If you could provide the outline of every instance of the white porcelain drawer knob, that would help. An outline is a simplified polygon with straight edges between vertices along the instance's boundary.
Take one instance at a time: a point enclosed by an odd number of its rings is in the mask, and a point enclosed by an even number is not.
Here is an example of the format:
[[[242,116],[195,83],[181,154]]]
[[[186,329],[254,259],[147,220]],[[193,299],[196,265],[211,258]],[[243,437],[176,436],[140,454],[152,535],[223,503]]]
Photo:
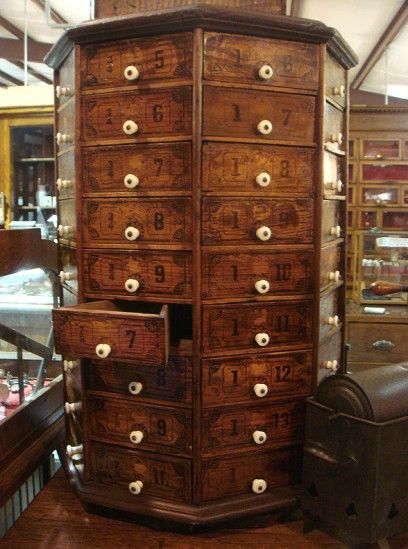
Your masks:
[[[346,93],[346,89],[344,85],[339,85],[341,86],[334,86],[332,89],[332,94],[335,96],[345,97]]]
[[[102,344],[98,344],[95,348],[96,355],[100,358],[104,359],[106,358],[110,355],[111,351],[112,350],[110,345],[108,344],[100,343]]]
[[[64,360],[63,363],[63,368],[65,372],[69,372],[73,370],[79,366],[79,361],[75,360],[74,361]]]
[[[123,123],[123,132],[127,135],[132,135],[138,132],[138,124],[131,120],[128,120]]]
[[[330,235],[339,238],[341,235],[341,226],[337,225],[330,228]]]
[[[82,444],[75,446],[67,445],[66,450],[67,455],[72,458],[75,456],[79,456],[77,458],[78,460],[80,455],[80,457],[82,457],[83,451],[83,445]]]
[[[129,437],[132,443],[136,444],[140,444],[143,439],[144,435],[142,431],[138,430],[135,430],[130,433]]]
[[[266,226],[260,226],[256,231],[256,236],[259,240],[263,241],[267,241],[271,238],[272,234],[272,232],[270,228]]]
[[[139,238],[140,234],[140,232],[137,228],[129,226],[129,227],[126,228],[125,233],[125,238],[130,241],[133,241]]]
[[[64,97],[68,97],[71,95],[71,91],[69,87],[62,87],[59,85],[57,85],[55,89],[55,93],[57,98]]]
[[[135,293],[139,289],[140,285],[139,281],[135,279],[127,279],[125,283],[125,288],[127,292],[131,293]]]
[[[133,81],[138,79],[139,77],[139,71],[136,66],[132,65],[128,65],[124,70],[124,77],[129,81]]]
[[[80,411],[82,408],[82,402],[78,401],[80,402],[68,403],[70,402],[65,402],[65,411],[67,414],[71,414]]]
[[[258,383],[254,385],[254,391],[255,395],[259,398],[263,398],[264,397],[268,394],[268,390],[269,390],[267,385],[263,383]]]
[[[337,371],[338,367],[338,361],[336,360],[330,361],[332,360],[328,360],[323,362],[323,364],[326,369],[334,371]]]
[[[259,78],[266,81],[273,77],[273,69],[270,65],[266,64],[265,64],[258,70],[258,74]]]
[[[338,315],[333,315],[335,316],[329,316],[327,319],[327,324],[331,325],[335,327],[337,327],[339,324],[339,319]]]
[[[255,341],[258,346],[263,347],[267,346],[269,344],[270,338],[268,334],[266,333],[257,333],[255,336]]]
[[[59,276],[61,283],[68,281],[76,280],[77,278],[77,277],[76,273],[60,271]]]
[[[263,431],[258,431],[258,430],[253,433],[253,439],[255,443],[259,445],[264,444],[267,439],[267,436],[265,432]]]
[[[268,135],[272,132],[273,126],[271,121],[267,120],[261,120],[257,125],[257,129],[260,134],[263,135]]]
[[[340,271],[336,270],[337,271],[331,271],[329,274],[329,280],[334,282],[337,283],[341,280]]]
[[[261,493],[265,492],[265,491],[267,487],[267,482],[263,479],[254,479],[252,483],[252,491],[257,494],[261,494]]]
[[[131,189],[132,189],[138,186],[139,184],[139,179],[136,175],[132,174],[127,174],[124,178],[124,184],[126,188]]]
[[[69,135],[64,133],[58,132],[56,135],[56,141],[58,146],[59,146],[64,143],[68,143],[72,140],[71,139]]]
[[[140,494],[142,490],[143,486],[143,482],[139,480],[128,483],[130,484],[129,485],[129,490],[131,494],[136,495]]]
[[[72,226],[67,226],[59,225],[57,231],[59,236],[62,237],[67,237],[73,234],[74,230],[74,227]]]
[[[338,192],[341,192],[344,186],[341,180],[336,180],[338,181],[333,181],[327,182],[325,183],[325,187],[331,190],[334,190]]]
[[[331,137],[331,141],[334,143],[338,143],[336,144],[341,145],[343,142],[343,137],[342,133],[338,133],[336,134],[332,134]]]
[[[134,395],[136,395],[140,393],[142,391],[143,387],[142,383],[141,382],[133,381],[129,383],[128,388],[129,392]]]
[[[71,180],[64,180],[60,178],[58,178],[56,182],[56,186],[58,191],[60,192],[65,189],[72,187],[72,183],[73,184]]]
[[[256,291],[260,294],[264,294],[268,292],[270,288],[270,285],[268,281],[266,280],[259,280],[255,283],[255,287]]]
[[[259,186],[263,187],[267,187],[271,182],[271,177],[269,173],[265,172],[260,172],[256,177],[256,182]]]

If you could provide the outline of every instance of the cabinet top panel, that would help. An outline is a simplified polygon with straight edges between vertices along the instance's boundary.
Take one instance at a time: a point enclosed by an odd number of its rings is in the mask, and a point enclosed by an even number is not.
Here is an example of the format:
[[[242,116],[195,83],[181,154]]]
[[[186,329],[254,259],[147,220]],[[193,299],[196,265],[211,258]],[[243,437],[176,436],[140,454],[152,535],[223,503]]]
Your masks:
[[[142,13],[135,16],[115,17],[110,19],[96,20],[86,22],[68,29],[47,55],[45,61],[51,68],[58,69],[74,45],[142,36],[153,36],[158,34],[182,32],[199,28],[206,30],[228,32],[256,36],[316,43],[326,43],[329,52],[346,68],[350,68],[357,63],[357,58],[352,50],[337,31],[321,22],[307,19],[294,18],[286,16],[250,12],[240,9],[215,6],[194,5],[181,8],[172,8],[159,11]]]

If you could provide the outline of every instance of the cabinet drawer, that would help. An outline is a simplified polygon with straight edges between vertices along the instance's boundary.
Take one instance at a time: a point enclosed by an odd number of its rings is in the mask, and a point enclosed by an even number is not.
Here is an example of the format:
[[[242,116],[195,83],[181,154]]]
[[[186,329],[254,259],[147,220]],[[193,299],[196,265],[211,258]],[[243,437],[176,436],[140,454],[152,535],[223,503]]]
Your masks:
[[[314,143],[315,101],[314,97],[271,92],[261,92],[254,90],[245,90],[229,89],[207,86],[204,90],[204,110],[203,131],[204,135],[210,137],[214,136],[252,138],[263,139],[269,141],[283,141],[295,144]]]
[[[150,366],[132,365],[124,363],[107,361],[97,361],[91,362],[88,371],[88,383],[89,389],[127,396],[131,396],[135,401],[156,400],[182,404],[191,402],[191,386],[192,372],[191,357],[174,355],[171,350],[168,362],[166,367],[151,368]]]
[[[74,292],[78,291],[78,280],[77,264],[76,249],[69,247],[60,245],[59,248],[59,253],[61,270],[60,275],[60,281],[64,284],[71,288]]]
[[[344,236],[344,232],[342,227],[340,223],[340,210],[338,201],[330,200],[323,200],[322,216],[321,229],[321,235],[322,243],[330,242]]]
[[[345,197],[345,184],[346,180],[345,175],[345,159],[327,151],[324,151],[323,156],[323,192],[325,197],[341,196]]]
[[[237,455],[230,457],[221,457],[208,459],[203,462],[203,480],[202,495],[204,501],[225,498],[245,494],[251,494],[255,497],[261,493],[259,489],[260,483],[256,480],[263,480],[266,484],[264,493],[272,493],[275,488],[299,483],[301,476],[301,463],[302,449],[294,448],[276,449],[265,453],[254,455]]]
[[[378,363],[396,363],[407,360],[407,350],[408,324],[388,323],[381,323],[381,319],[377,319],[377,323],[351,322],[348,323],[348,341],[351,345],[348,355],[348,360],[355,362],[364,362],[365,364]]]
[[[115,303],[107,301],[90,302],[71,307],[66,307],[53,310],[53,318],[57,353],[62,354],[67,359],[73,359],[81,357],[131,361],[146,365],[162,366],[166,364],[168,355],[168,310],[166,305]]]
[[[90,468],[87,485],[99,484],[101,493],[107,496],[107,486],[110,486],[121,499],[135,500],[135,503],[151,496],[188,503],[191,499],[191,463],[189,459],[178,458],[146,452],[118,448],[93,443],[90,449]],[[141,492],[137,495],[130,491],[130,483],[142,481]]]
[[[177,136],[191,134],[191,87],[181,87],[163,90],[143,90],[143,93],[137,92],[127,92],[87,96],[82,98],[81,107],[81,138],[83,142],[93,142],[97,141],[101,143],[118,140],[129,142],[147,137]]]
[[[250,449],[257,454],[260,450],[286,444],[302,443],[303,439],[304,407],[302,402],[268,403],[268,406],[215,408],[203,412],[203,424],[202,441],[204,453],[208,455],[228,451]]]
[[[228,253],[218,253],[204,252],[202,266],[202,298],[226,298],[272,296],[277,296],[287,294],[306,294],[312,291],[312,279],[313,257],[312,252],[297,250],[289,253],[275,252],[266,254],[262,251],[237,254],[232,252]]]
[[[341,257],[342,249],[340,245],[331,245],[323,248],[321,252],[320,271],[320,290],[322,291],[326,289],[330,286],[336,285],[343,280],[344,273],[342,273]]]
[[[296,43],[282,40],[268,39],[236,35],[213,33],[204,33],[204,78],[208,80],[214,80],[244,84],[261,84],[266,87],[277,86],[301,89],[317,89],[318,79],[318,46],[314,44]]]
[[[68,55],[59,69],[58,73],[58,83],[61,89],[55,90],[56,94],[56,103],[57,107],[62,105],[71,97],[75,94],[75,49],[72,49],[71,53]]]
[[[326,86],[325,95],[333,100],[343,108],[346,106],[347,96],[346,70],[329,55],[327,55],[326,58],[325,74]]]
[[[59,199],[74,198],[76,194],[75,167],[75,161],[74,150],[69,150],[57,157],[57,170],[58,176],[56,184]]]
[[[84,293],[96,295],[101,294],[107,294],[119,296],[151,297],[170,296],[178,298],[191,298],[191,252],[155,252],[149,251],[127,252],[85,251],[83,253],[83,279]]]
[[[279,200],[267,199],[219,199],[204,197],[202,201],[202,241],[204,245],[233,244],[239,245],[256,243],[260,246],[265,244],[284,243],[313,243],[313,205],[311,199],[283,199]]]
[[[66,103],[63,107],[56,112],[56,142],[57,146],[56,149],[57,153],[65,150],[73,145],[75,136],[75,104],[74,99]]]
[[[108,442],[144,450],[158,451],[187,456],[190,454],[192,445],[192,424],[191,411],[180,408],[174,409],[159,406],[140,404],[119,398],[114,399],[88,394],[88,406],[90,429],[90,436],[104,439]]]
[[[160,193],[172,194],[184,191],[191,192],[191,147],[189,143],[176,143],[178,144],[138,145],[107,147],[83,148],[82,176],[83,193],[131,194],[133,196]]]
[[[226,350],[252,350],[268,352],[272,349],[277,350],[283,346],[311,344],[312,308],[311,302],[307,301],[287,302],[270,303],[262,305],[244,304],[235,305],[203,306],[203,349],[205,353],[220,353]]]
[[[77,232],[76,210],[76,206],[75,199],[71,198],[64,200],[60,200],[58,204],[58,213],[59,223],[57,232],[60,240],[67,241],[76,241],[77,237],[76,230]]]
[[[336,371],[344,365],[341,363],[342,349],[342,332],[338,329],[331,335],[322,341],[319,346],[318,365],[317,375],[319,383],[325,376]]]
[[[86,200],[84,206],[83,232],[84,244],[89,247],[105,244],[122,245],[134,247],[145,243],[176,244],[185,244],[191,242],[191,199],[178,198],[157,200],[149,199]]]
[[[203,377],[202,382],[203,406],[217,406],[221,402],[227,404],[263,401],[269,402],[274,399],[286,396],[308,396],[311,392],[311,379],[312,357],[311,352],[300,352],[231,358],[212,359],[203,361]]]
[[[324,142],[326,149],[338,154],[345,155],[346,147],[344,127],[345,119],[345,114],[337,109],[337,108],[326,102],[324,108],[324,116],[325,120],[324,127]]]
[[[208,193],[231,194],[244,192],[251,196],[258,194],[264,196],[310,196],[312,191],[314,156],[314,151],[310,149],[255,145],[212,143],[208,143],[203,146],[203,190]]]
[[[334,290],[320,300],[320,337],[321,339],[325,337],[330,333],[332,333],[343,323],[344,319],[339,317],[339,294],[338,290]]]
[[[191,33],[164,36],[157,38],[143,38],[117,41],[99,45],[86,46],[83,50],[80,76],[82,89],[89,89],[130,85],[135,85],[145,82],[153,82],[168,79],[175,81],[182,79],[191,78],[192,70],[192,60],[193,42]]]

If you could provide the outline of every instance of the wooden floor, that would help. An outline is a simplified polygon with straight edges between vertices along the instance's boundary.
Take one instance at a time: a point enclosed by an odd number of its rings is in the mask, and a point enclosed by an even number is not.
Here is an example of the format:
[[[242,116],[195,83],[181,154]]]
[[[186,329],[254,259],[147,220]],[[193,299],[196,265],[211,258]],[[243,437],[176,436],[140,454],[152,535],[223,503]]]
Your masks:
[[[161,531],[136,524],[90,514],[85,511],[71,489],[65,477],[64,472],[60,470],[37,497],[0,542],[1,549],[88,549],[278,549],[343,549],[347,546],[334,540],[317,529],[305,535],[302,532],[303,521],[296,521],[283,524],[276,523],[274,517],[264,517],[258,521],[258,527],[244,527],[241,520],[239,525],[198,534],[182,534],[169,531]],[[401,549],[408,547],[408,537],[384,543],[383,548]]]

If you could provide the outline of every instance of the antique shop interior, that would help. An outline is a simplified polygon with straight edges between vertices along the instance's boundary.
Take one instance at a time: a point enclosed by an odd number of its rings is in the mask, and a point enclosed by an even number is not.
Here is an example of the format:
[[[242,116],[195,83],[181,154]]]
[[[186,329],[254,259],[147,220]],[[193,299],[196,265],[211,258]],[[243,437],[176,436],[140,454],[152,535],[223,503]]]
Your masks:
[[[408,548],[408,105],[408,0],[0,0],[0,546],[7,548],[105,548],[111,544],[131,549],[286,548]]]

